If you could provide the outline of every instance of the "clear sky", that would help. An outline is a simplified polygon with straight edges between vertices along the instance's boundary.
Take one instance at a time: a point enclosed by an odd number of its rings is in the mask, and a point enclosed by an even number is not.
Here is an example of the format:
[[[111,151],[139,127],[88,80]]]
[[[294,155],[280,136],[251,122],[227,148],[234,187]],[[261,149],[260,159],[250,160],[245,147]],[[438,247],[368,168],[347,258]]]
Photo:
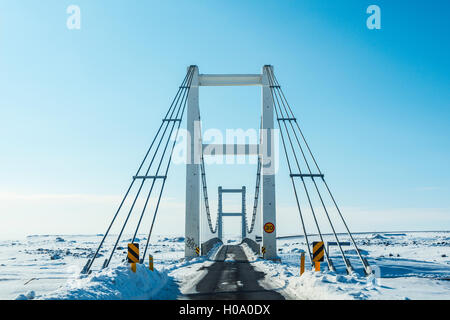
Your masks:
[[[190,64],[198,65],[201,73],[259,73],[263,65],[271,63],[352,230],[450,230],[450,42],[449,1],[302,1],[298,0],[258,1],[184,1],[0,0],[0,234],[2,238],[20,237],[28,234],[103,233]],[[200,88],[200,105],[204,128],[258,128],[260,112],[260,90],[253,88]],[[157,225],[157,233],[184,234],[184,167],[173,166]],[[284,163],[277,177],[278,234],[301,233],[291,186]],[[211,199],[217,199],[217,186],[233,187],[248,186],[248,204],[253,193],[255,168],[250,166],[224,168],[212,165],[207,167]],[[381,30],[369,30],[366,26],[367,6],[377,4],[381,10]],[[81,12],[81,30],[69,30],[66,25],[68,5],[79,5]]]

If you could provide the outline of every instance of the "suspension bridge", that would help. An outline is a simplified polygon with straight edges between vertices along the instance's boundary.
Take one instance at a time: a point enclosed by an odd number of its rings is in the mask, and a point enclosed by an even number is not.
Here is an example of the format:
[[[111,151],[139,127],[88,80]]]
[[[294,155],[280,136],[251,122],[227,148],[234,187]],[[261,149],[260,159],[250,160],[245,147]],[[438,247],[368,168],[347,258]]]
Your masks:
[[[174,150],[181,124],[186,116],[186,127],[190,137],[187,141],[185,225],[185,258],[188,259],[207,254],[206,249],[198,250],[207,242],[220,242],[223,237],[223,216],[241,216],[242,226],[241,233],[243,241],[255,244],[261,239],[264,252],[263,259],[277,260],[277,245],[276,241],[277,223],[276,219],[275,148],[275,130],[278,130],[289,174],[288,178],[292,185],[293,196],[300,219],[300,228],[306,244],[304,248],[313,266],[312,239],[324,242],[323,221],[331,231],[347,272],[352,273],[354,269],[343,249],[339,237],[343,235],[335,230],[336,220],[344,226],[346,234],[355,250],[362,267],[366,274],[371,274],[371,269],[367,261],[361,254],[338,205],[313,154],[296,117],[276,77],[272,66],[264,65],[261,74],[200,74],[198,66],[192,65],[187,68],[187,72],[147,151],[136,172],[132,177],[131,182],[93,256],[87,262],[82,272],[87,274],[96,268],[105,268],[109,266],[127,227],[133,215],[135,222],[133,235],[129,242],[136,243],[138,234],[145,227],[147,231],[147,237],[141,251],[144,258],[149,250],[150,242],[159,210],[162,203],[162,197],[168,176]],[[253,144],[212,145],[203,143],[200,124],[199,90],[200,86],[260,86],[262,96],[259,143]],[[214,224],[211,213],[204,157],[212,154],[257,156],[253,204],[251,212],[247,214],[245,201],[247,188],[243,186],[235,189],[226,189],[219,186],[217,215]],[[242,195],[242,211],[235,213],[224,211],[222,200],[222,193],[237,193]],[[234,252],[241,262],[245,259],[242,250],[235,246],[224,245],[219,251],[217,264],[223,263],[227,252]],[[210,234],[209,239],[202,239],[200,229],[201,220],[206,218]],[[329,270],[335,271],[334,264],[328,251],[328,247],[324,247],[324,257]],[[255,271],[248,268],[240,273],[243,277],[257,278]],[[205,278],[199,287],[205,288],[204,295],[214,286]],[[212,272],[222,274],[227,266],[223,264],[211,267]],[[333,209],[337,214],[333,222],[326,199],[331,201]],[[104,249],[105,241],[109,236],[114,238],[111,249]],[[307,230],[306,216],[312,219],[315,230]],[[311,199],[313,194],[320,200],[320,207],[314,206]],[[143,219],[150,212],[151,217],[149,225],[142,225]],[[119,226],[117,235],[110,232],[113,226]],[[138,200],[144,201],[142,208],[136,209]],[[258,228],[255,222],[259,216],[262,223]],[[99,262],[99,256],[105,256],[104,262]],[[268,292],[268,297],[274,298],[273,293]],[[151,196],[158,200],[151,203]],[[122,222],[118,222],[118,216],[122,216]],[[317,219],[322,214],[323,220]],[[215,277],[211,275],[207,279]]]

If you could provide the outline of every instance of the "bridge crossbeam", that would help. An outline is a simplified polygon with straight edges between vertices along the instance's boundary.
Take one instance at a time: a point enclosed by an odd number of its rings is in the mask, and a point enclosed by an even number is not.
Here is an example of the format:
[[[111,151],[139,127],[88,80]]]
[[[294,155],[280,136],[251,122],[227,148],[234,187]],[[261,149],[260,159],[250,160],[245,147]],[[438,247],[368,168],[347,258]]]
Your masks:
[[[201,86],[241,86],[262,85],[262,74],[199,74],[199,81],[198,85]]]
[[[224,216],[241,216],[244,214],[242,213],[228,213],[222,212],[221,215]]]
[[[245,202],[246,187],[244,186],[240,189],[225,189],[221,187],[218,188],[218,237],[222,242],[223,238],[223,217],[229,216],[230,217],[241,217],[242,224],[241,227],[241,232],[242,240],[245,239],[246,235],[247,228],[246,223],[246,200]],[[242,203],[241,212],[223,212],[223,193],[241,193],[242,197]]]
[[[259,155],[260,150],[260,146],[257,144],[203,144],[203,153],[205,156],[228,155]]]

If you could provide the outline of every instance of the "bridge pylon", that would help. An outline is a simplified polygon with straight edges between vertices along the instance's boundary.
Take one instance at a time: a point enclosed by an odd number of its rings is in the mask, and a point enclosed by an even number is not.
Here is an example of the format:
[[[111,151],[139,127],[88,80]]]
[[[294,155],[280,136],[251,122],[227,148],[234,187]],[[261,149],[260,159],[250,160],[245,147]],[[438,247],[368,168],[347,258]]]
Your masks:
[[[263,223],[270,223],[276,226],[275,179],[275,163],[274,104],[269,78],[270,72],[273,72],[273,66],[267,65],[262,68],[262,74],[200,74],[197,66],[195,66],[188,98],[187,115],[187,130],[190,137],[187,141],[187,150],[188,160],[186,168],[186,207],[185,218],[186,222],[185,233],[186,242],[185,251],[185,258],[191,258],[196,256],[195,247],[200,245],[200,172],[203,159],[202,156],[204,151],[213,148],[218,156],[217,150],[223,155],[229,154],[238,155],[257,155],[261,164],[261,185]],[[212,146],[202,143],[200,129],[199,86],[260,86],[262,91],[261,118],[261,128],[259,144],[231,145]],[[263,244],[266,248],[266,258],[271,259],[276,258],[276,227],[271,233],[263,232]],[[245,235],[247,226],[244,217],[242,229]],[[218,228],[222,228],[219,223]]]

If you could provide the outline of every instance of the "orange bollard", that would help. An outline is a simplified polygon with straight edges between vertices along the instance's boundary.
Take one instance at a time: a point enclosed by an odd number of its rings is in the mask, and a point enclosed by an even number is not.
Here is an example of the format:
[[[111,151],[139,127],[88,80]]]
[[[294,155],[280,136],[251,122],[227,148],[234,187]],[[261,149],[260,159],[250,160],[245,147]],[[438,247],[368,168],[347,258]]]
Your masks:
[[[136,270],[136,263],[131,263],[131,269],[135,274]]]
[[[303,252],[301,253],[300,264],[300,277],[305,271],[305,253]]]
[[[149,255],[149,269],[152,271],[154,271],[153,258],[153,256],[151,255]]]
[[[315,263],[315,269],[316,273],[318,271],[320,271],[320,263],[321,262],[317,261]]]

